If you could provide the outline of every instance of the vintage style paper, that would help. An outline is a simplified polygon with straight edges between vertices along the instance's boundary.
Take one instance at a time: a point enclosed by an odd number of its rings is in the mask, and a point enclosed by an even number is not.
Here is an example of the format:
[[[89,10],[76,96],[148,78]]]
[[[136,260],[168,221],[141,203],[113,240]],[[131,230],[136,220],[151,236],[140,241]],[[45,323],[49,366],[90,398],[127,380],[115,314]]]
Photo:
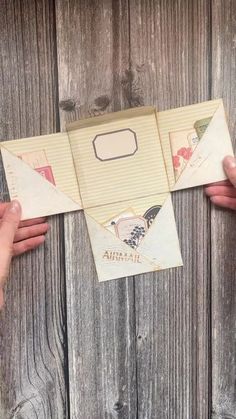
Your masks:
[[[33,218],[67,212],[78,210],[82,208],[77,179],[74,168],[70,146],[67,133],[59,133],[57,134],[47,135],[17,140],[2,142],[0,143],[3,162],[10,196],[11,199],[18,199],[22,207],[22,215],[23,219]]]
[[[158,112],[152,107],[137,108],[74,122],[67,126],[67,132],[4,142],[0,144],[10,197],[20,200],[23,210],[23,219],[49,215],[83,209],[85,213],[90,239],[99,280],[101,281],[165,269],[182,265],[182,261],[171,199],[170,192],[226,179],[222,167],[222,161],[225,155],[233,155],[232,147],[222,100],[215,100],[207,102],[162,112]]]
[[[222,99],[202,103],[165,111],[159,112],[157,116],[160,136],[167,170],[170,189],[173,191],[197,186],[219,181],[226,179],[222,164],[223,158],[227,155],[233,155],[232,143],[229,132],[224,108]],[[173,137],[177,132],[182,133],[185,138],[182,145],[177,152],[173,155],[173,144]],[[199,137],[199,141],[194,140],[194,144],[185,145],[191,137],[190,133],[195,131]]]
[[[169,194],[160,210],[157,214],[146,234],[140,243],[137,247],[132,247],[121,239],[117,237],[92,217],[90,211],[85,210],[85,214],[95,262],[99,281],[102,281],[140,274],[147,272],[152,272],[183,265],[179,244],[171,198]]]
[[[170,191],[168,181],[157,124],[155,108],[145,107],[111,114],[107,117],[97,117],[75,122],[67,126],[70,143],[80,190],[83,208],[89,208],[143,197]]]
[[[98,276],[101,281],[174,267],[182,265],[182,261],[171,200],[169,192],[169,186],[156,118],[156,112],[154,108],[149,107],[111,114],[108,118],[103,116],[74,123],[67,128],[77,176],[79,182],[82,204],[84,209]],[[167,239],[163,240],[164,231]],[[159,235],[162,239],[159,244]],[[151,247],[155,248],[152,253]]]

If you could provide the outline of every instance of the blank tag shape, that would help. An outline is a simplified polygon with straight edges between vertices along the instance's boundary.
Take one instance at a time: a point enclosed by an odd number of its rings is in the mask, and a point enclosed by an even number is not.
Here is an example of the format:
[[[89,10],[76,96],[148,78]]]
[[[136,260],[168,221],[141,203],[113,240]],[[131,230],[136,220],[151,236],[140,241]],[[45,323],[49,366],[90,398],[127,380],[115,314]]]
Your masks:
[[[93,142],[94,151],[97,159],[104,161],[118,159],[134,155],[138,149],[137,139],[135,132],[128,128],[129,129],[124,129],[97,135],[94,139]]]

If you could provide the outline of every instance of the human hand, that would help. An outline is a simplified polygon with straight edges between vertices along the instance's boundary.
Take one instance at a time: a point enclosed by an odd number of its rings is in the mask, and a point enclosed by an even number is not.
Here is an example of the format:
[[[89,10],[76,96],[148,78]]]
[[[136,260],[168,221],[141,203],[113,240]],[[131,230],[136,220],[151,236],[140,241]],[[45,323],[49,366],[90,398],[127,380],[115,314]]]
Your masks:
[[[216,205],[231,209],[236,211],[236,158],[230,156],[226,156],[223,162],[223,166],[226,174],[229,180],[211,184],[205,188],[205,193],[209,196],[211,201]]]
[[[12,203],[0,203],[0,308],[2,307],[4,302],[3,295],[3,287],[8,275],[11,260],[12,256],[20,255],[21,254],[37,247],[44,242],[46,233],[49,227],[44,218],[41,218],[20,222],[21,212],[20,204],[16,201],[12,201]]]

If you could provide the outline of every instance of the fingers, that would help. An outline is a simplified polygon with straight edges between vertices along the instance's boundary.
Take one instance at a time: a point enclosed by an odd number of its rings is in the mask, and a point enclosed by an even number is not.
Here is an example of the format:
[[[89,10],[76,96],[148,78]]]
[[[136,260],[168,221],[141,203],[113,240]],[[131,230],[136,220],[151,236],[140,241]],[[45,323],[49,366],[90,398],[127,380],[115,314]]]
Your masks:
[[[50,226],[45,222],[45,218],[37,218],[37,219],[20,222],[21,214],[21,208],[18,201],[13,201],[10,203],[0,203],[0,310],[3,306],[4,302],[3,286],[8,274],[12,256],[16,256],[40,246],[45,240],[45,236]]]
[[[235,158],[231,156],[226,156],[223,162],[223,165],[225,172],[233,186],[236,188],[236,158]]]
[[[43,244],[45,240],[45,236],[44,235],[40,235],[40,236],[30,238],[20,242],[14,243],[13,248],[13,256],[17,256],[34,249],[38,247],[42,244]]]
[[[236,198],[233,198],[225,196],[212,196],[210,199],[212,203],[218,206],[219,206],[230,209],[235,210],[236,210]]]
[[[15,234],[14,241],[13,250],[11,248],[11,254],[13,252],[13,256],[19,255],[29,250],[32,250],[42,244],[45,240],[44,236],[48,231],[50,226],[46,222],[46,217],[40,217],[42,218],[37,218],[20,222],[17,230]],[[5,210],[9,207],[9,203],[0,203],[0,224]]]
[[[49,229],[49,227],[48,223],[41,223],[43,224],[39,224],[23,227],[19,228],[16,233],[14,240],[14,243],[28,239],[33,237],[40,236],[46,234]]]
[[[236,210],[236,158],[230,156],[226,156],[223,161],[223,166],[226,174],[228,178],[228,180],[220,182],[214,183],[205,187],[205,193],[209,196],[212,203],[216,205],[234,210]]]
[[[19,227],[25,227],[33,225],[40,224],[44,223],[46,221],[46,217],[42,217],[44,218],[37,218],[29,220],[27,220],[20,222]],[[0,219],[1,219],[4,213],[4,212],[9,205],[9,202],[4,202],[0,203]]]
[[[228,180],[223,180],[225,181],[214,182],[209,185],[206,185],[205,188],[208,188],[210,186],[232,186],[232,183]]]
[[[230,186],[226,186],[218,185],[214,186],[210,185],[210,186],[205,188],[205,192],[209,197],[214,196],[224,196],[229,197],[236,198],[236,187],[235,189],[232,185]]]
[[[21,209],[20,205],[18,201],[12,201],[5,209],[2,218],[0,226],[0,288],[3,286],[4,282],[8,275],[9,269],[10,264],[13,252],[13,241],[20,221],[21,213]]]
[[[47,218],[37,218],[33,219],[24,221],[21,222],[19,226],[20,228],[22,227],[26,227],[34,225],[39,224],[45,223],[46,219]]]
[[[209,196],[212,203],[218,206],[231,209],[236,210],[236,189],[231,183],[231,186],[225,186],[221,183],[222,184],[219,183],[214,186],[211,185],[205,188],[205,192],[207,196]]]
[[[1,253],[3,253],[3,249],[6,248],[11,248],[13,243],[14,237],[18,228],[20,221],[21,213],[21,209],[20,205],[18,201],[14,200],[7,206],[3,214],[3,215],[0,226],[0,247]]]
[[[8,206],[10,204],[8,203],[0,203],[0,218],[3,216],[4,212]]]

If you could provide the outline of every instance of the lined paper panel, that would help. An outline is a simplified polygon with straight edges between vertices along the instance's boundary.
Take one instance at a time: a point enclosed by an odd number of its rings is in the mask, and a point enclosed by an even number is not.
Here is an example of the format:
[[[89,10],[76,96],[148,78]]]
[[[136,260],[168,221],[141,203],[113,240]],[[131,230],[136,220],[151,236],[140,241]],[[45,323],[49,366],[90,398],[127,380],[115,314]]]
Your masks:
[[[130,212],[134,215],[144,216],[144,214],[148,211],[154,210],[156,206],[162,206],[169,195],[168,193],[166,194],[160,194],[134,200],[127,201],[108,205],[104,206],[94,207],[86,210],[86,213],[92,217],[98,222],[102,225],[104,224],[113,217],[115,217],[120,214],[126,212]]]
[[[218,108],[221,103],[222,105],[222,99],[217,99],[219,100],[215,100],[192,105],[169,110],[157,113],[159,131],[163,152],[165,159],[166,168],[170,187],[171,189],[175,184],[175,179],[172,158],[169,136],[169,132],[179,131],[187,129],[193,129],[196,121],[209,117],[212,117]]]
[[[81,202],[78,185],[76,176],[67,133],[57,133],[48,135],[33,137],[17,140],[2,142],[0,144],[13,154],[17,156],[22,156],[23,153],[26,162],[32,161],[36,166],[40,167],[50,166],[52,170],[51,176],[55,182],[55,186],[73,200],[81,205]]]
[[[157,127],[155,112],[154,109],[151,113],[136,117],[119,119],[83,128],[70,130],[68,126],[68,132],[82,199],[84,208],[89,208],[119,202],[125,201],[170,191]]]

